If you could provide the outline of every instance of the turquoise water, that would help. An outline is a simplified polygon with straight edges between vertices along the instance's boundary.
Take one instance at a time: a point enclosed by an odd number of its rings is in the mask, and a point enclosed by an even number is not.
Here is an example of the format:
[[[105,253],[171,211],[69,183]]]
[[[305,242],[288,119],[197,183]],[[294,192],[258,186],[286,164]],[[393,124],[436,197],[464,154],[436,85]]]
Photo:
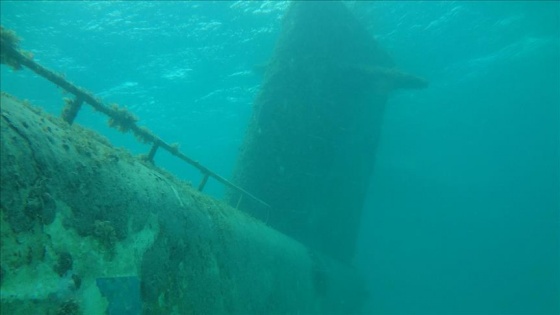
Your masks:
[[[560,4],[556,2],[353,2],[348,5],[402,69],[430,80],[429,89],[396,92],[388,102],[376,165],[365,210],[356,262],[369,282],[370,296],[364,312],[376,314],[556,314],[560,312],[559,270],[560,50]],[[149,2],[37,2],[1,2],[1,25],[15,30],[23,39],[22,48],[30,50],[41,64],[64,73],[69,79],[103,97],[105,101],[123,104],[140,117],[140,124],[148,126],[168,142],[179,142],[183,151],[229,178],[252,110],[252,102],[263,79],[252,68],[265,62],[272,52],[286,3],[280,2]],[[45,107],[48,112],[58,113],[62,105],[61,91],[27,71],[14,72],[1,66],[1,89]],[[103,118],[91,112],[80,113],[77,122],[103,131],[114,143],[140,154],[150,149],[135,142],[131,136],[109,131]],[[197,184],[201,175],[159,152],[156,163]],[[215,183],[209,183],[207,192],[220,197],[223,189]]]

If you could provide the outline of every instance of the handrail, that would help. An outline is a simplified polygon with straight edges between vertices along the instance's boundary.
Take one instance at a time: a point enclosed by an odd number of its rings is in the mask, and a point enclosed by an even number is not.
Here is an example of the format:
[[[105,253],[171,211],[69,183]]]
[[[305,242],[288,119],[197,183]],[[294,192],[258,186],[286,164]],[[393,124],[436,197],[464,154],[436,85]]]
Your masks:
[[[11,62],[16,62],[16,65],[22,65],[28,68],[40,76],[45,78],[66,91],[74,95],[76,99],[67,101],[67,103],[61,114],[62,118],[70,124],[72,124],[84,101],[96,110],[110,117],[109,122],[109,126],[117,129],[123,132],[132,131],[137,139],[145,143],[152,143],[152,146],[147,156],[147,160],[153,163],[153,159],[157,151],[160,147],[187,163],[198,169],[203,174],[203,178],[197,189],[202,192],[209,177],[213,178],[224,185],[241,193],[240,198],[244,195],[269,208],[268,204],[247,191],[214,172],[198,162],[179,151],[178,145],[168,143],[154,134],[148,129],[137,125],[138,118],[127,110],[115,104],[111,106],[106,105],[92,93],[83,88],[77,86],[67,80],[60,74],[54,72],[34,61],[28,54],[21,51],[15,47],[15,43],[11,43],[2,36],[1,43],[2,55],[11,58]]]

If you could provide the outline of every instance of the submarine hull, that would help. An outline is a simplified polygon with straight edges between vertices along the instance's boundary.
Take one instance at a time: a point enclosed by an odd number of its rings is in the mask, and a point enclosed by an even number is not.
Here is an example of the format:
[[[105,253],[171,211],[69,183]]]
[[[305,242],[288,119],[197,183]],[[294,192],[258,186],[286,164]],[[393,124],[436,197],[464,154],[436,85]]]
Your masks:
[[[364,296],[364,289],[359,274],[349,267],[312,251],[300,243],[244,213],[200,193],[194,188],[148,163],[112,146],[102,137],[77,125],[70,125],[4,93],[1,99],[1,185],[0,204],[1,242],[0,308],[7,314],[281,314],[357,313]]]

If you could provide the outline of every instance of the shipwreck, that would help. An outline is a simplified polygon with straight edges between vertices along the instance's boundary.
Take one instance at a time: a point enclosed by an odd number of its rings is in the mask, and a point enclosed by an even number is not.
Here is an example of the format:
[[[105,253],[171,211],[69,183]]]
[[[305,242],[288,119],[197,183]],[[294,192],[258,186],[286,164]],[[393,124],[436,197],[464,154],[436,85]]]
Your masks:
[[[48,115],[35,106],[6,93],[1,94],[0,135],[0,224],[1,242],[0,271],[0,309],[7,314],[339,314],[359,313],[366,294],[365,285],[359,273],[352,266],[356,235],[365,193],[372,170],[384,106],[391,91],[400,88],[421,88],[427,86],[424,80],[397,70],[392,61],[341,2],[293,2],[286,13],[277,45],[268,64],[233,179],[228,181],[137,123],[140,119],[123,107],[107,104],[88,91],[38,63],[19,46],[17,35],[12,31],[1,28],[1,63],[16,69],[29,69],[60,87],[70,95],[59,117]],[[83,106],[90,106],[108,117],[109,125],[123,132],[131,132],[141,141],[152,146],[141,158],[113,147],[106,138],[73,122]],[[203,177],[197,187],[187,184],[155,166],[158,150],[165,150],[199,170]],[[227,203],[205,195],[203,191],[207,180],[217,180],[228,188]]]

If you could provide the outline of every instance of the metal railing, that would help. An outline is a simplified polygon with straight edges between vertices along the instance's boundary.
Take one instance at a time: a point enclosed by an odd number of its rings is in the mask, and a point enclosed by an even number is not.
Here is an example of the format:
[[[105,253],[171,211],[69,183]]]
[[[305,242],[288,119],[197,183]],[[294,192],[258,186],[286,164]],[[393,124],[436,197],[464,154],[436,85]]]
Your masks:
[[[74,95],[74,99],[67,101],[61,115],[62,119],[72,124],[80,109],[83,103],[89,104],[97,111],[109,116],[109,126],[117,129],[123,132],[131,131],[141,142],[153,144],[147,156],[147,160],[153,163],[154,156],[159,148],[163,149],[199,170],[202,173],[203,177],[198,187],[199,192],[203,190],[209,178],[211,177],[226,186],[240,193],[238,206],[244,195],[270,209],[269,205],[244,189],[232,183],[228,180],[212,171],[197,161],[180,152],[178,145],[169,144],[146,128],[137,125],[138,118],[126,109],[116,105],[108,106],[90,92],[82,88],[75,85],[67,80],[61,75],[54,72],[35,62],[29,54],[18,49],[15,44],[8,41],[2,36],[1,42],[2,56],[3,62],[9,59],[9,65],[16,68],[24,66],[58,86],[69,93]],[[4,29],[1,32],[11,32]],[[15,38],[15,33],[11,33]]]

